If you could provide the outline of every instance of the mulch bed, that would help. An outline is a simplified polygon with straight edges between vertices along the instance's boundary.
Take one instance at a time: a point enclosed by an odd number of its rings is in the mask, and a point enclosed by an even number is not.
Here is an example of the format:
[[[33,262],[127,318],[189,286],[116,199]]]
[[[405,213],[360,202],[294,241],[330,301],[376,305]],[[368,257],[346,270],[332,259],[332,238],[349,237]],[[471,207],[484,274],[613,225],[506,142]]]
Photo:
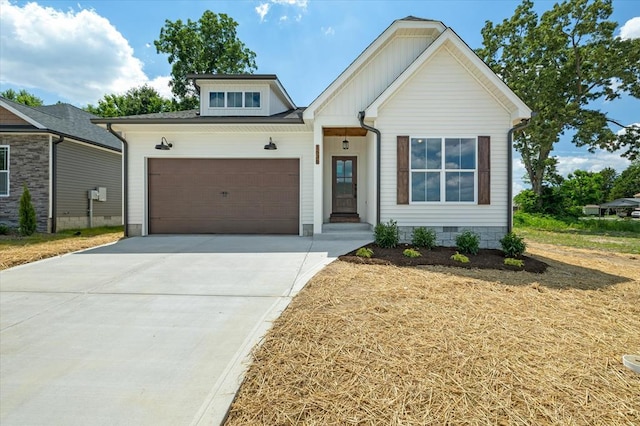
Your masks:
[[[375,253],[371,258],[358,257],[355,250],[338,258],[343,261],[362,264],[376,264],[402,266],[409,266],[436,265],[471,269],[475,268],[482,269],[521,271],[536,273],[544,273],[548,265],[540,260],[524,255],[519,258],[525,262],[523,268],[504,264],[505,255],[502,251],[495,249],[481,249],[477,255],[467,255],[470,261],[469,263],[463,263],[452,260],[451,256],[457,252],[456,248],[438,246],[430,250],[424,249],[417,249],[422,256],[414,258],[404,256],[403,251],[408,248],[414,248],[408,244],[400,244],[395,248],[382,248],[373,243],[363,246],[370,249]]]

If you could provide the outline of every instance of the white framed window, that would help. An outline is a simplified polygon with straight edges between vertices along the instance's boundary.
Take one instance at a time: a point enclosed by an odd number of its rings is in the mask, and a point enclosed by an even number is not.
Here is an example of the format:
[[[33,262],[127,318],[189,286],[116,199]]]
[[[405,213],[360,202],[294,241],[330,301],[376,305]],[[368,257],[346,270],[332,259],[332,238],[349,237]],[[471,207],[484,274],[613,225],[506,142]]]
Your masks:
[[[227,92],[227,108],[242,108],[243,106],[243,93],[241,92]]]
[[[214,108],[224,108],[225,106],[225,93],[223,92],[210,92],[209,95],[209,107]]]
[[[260,108],[260,92],[246,92],[244,93],[245,101],[245,107],[248,108]]]
[[[0,146],[0,197],[9,196],[9,146]]]
[[[476,199],[477,161],[477,143],[476,138],[410,138],[410,199],[411,203],[435,202],[475,203]]]

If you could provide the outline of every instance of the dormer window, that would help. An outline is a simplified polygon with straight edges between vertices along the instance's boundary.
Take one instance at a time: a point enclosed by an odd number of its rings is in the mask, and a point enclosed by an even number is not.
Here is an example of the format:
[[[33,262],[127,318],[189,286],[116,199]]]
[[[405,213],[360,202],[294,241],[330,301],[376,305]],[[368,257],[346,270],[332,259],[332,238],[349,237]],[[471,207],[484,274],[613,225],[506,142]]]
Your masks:
[[[255,108],[261,108],[261,92],[233,92],[209,92],[209,108]]]
[[[225,106],[225,101],[224,92],[210,92],[209,101],[209,106],[212,108],[224,108]]]
[[[260,108],[260,92],[245,92],[245,107],[248,108]]]

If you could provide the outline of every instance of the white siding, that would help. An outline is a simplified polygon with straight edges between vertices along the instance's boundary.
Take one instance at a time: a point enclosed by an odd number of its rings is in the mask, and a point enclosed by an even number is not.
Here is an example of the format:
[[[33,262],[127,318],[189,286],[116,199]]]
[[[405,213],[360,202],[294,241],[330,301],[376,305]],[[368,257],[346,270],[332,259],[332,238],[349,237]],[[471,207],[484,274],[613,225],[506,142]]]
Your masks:
[[[445,48],[441,48],[424,66],[381,107],[375,125],[382,133],[381,221],[396,220],[400,226],[428,225],[433,226],[507,226],[507,132],[510,127],[510,114]],[[396,139],[398,135],[430,137],[476,137],[482,135],[491,137],[491,205],[441,203],[402,205],[396,205],[396,182],[397,178]]]
[[[288,110],[288,108],[285,104],[274,92],[269,92],[269,115],[274,115]]]
[[[313,136],[312,132],[228,133],[187,132],[183,130],[172,133],[164,132],[129,132],[125,134],[129,147],[129,224],[142,224],[143,235],[147,234],[147,180],[146,163],[148,158],[299,158],[301,170],[300,179],[301,190],[300,197],[300,211],[301,224],[313,224]],[[168,151],[155,150],[154,147],[163,135],[174,147]],[[272,151],[262,149],[268,142],[270,136],[279,149]]]
[[[320,108],[319,114],[326,116],[339,116],[343,115],[354,116],[359,111],[363,110],[379,96],[433,41],[433,36],[402,36],[396,35],[374,56],[353,75],[345,83],[327,103]]]

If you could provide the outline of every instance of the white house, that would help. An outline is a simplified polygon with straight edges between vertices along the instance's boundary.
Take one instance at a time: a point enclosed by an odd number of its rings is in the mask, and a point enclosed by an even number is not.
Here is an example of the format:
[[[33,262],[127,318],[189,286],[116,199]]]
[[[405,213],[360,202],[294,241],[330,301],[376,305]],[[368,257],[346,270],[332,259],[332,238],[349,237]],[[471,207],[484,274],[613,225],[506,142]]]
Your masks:
[[[364,52],[306,108],[297,107],[274,75],[190,75],[200,91],[200,110],[93,120],[109,129],[125,142],[127,231],[130,236],[163,233],[282,233],[308,235],[323,233],[323,225],[332,222],[361,222],[372,225],[395,219],[405,240],[415,226],[435,228],[441,245],[453,245],[456,234],[467,228],[480,234],[482,247],[494,247],[511,226],[511,198],[510,137],[514,129],[531,117],[531,111],[452,30],[440,22],[409,17],[394,21]]]

